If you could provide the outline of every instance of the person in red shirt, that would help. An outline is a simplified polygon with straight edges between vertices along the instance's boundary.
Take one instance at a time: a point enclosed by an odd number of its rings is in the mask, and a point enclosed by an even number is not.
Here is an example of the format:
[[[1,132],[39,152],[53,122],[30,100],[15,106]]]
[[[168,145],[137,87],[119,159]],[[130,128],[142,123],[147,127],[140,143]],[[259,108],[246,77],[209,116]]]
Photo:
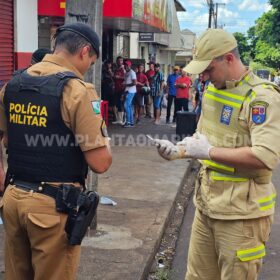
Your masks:
[[[116,124],[123,124],[124,107],[123,105],[122,96],[124,92],[124,79],[126,71],[125,72],[123,61],[123,57],[119,56],[120,57],[117,57],[116,65],[117,63],[117,68],[114,72],[115,92],[115,102],[116,106],[114,110],[116,117],[116,121],[111,123]]]
[[[183,69],[182,72],[181,76],[177,78],[175,83],[176,89],[175,109],[176,112],[181,110],[188,111],[189,94],[189,90],[192,84],[190,77],[188,77],[186,72]]]
[[[148,63],[147,63],[149,66],[149,70],[144,74],[147,76],[150,87],[152,86],[153,76],[155,75],[155,71],[154,68],[155,62],[151,61]],[[150,94],[144,97],[146,113],[146,117],[151,118],[152,118],[151,109],[152,102],[152,98]]]
[[[143,113],[144,109],[144,99],[146,95],[144,97],[143,91],[144,89],[148,90],[149,83],[148,80],[147,76],[144,73],[144,65],[142,64],[141,63],[138,67],[138,72],[136,73],[137,79],[137,84],[136,103],[136,108],[135,112],[136,116],[136,123],[139,123],[141,114]]]

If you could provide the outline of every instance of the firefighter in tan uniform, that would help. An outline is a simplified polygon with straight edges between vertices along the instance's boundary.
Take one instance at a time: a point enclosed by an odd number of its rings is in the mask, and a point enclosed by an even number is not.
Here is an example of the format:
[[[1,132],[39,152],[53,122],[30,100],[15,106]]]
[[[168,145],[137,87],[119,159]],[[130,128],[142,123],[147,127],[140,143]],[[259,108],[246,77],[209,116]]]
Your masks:
[[[0,130],[7,136],[8,154],[8,172],[9,184],[6,189],[1,204],[1,210],[6,234],[5,243],[5,280],[20,280],[41,279],[50,280],[75,279],[80,255],[80,246],[69,245],[65,230],[65,226],[68,215],[57,210],[63,198],[58,198],[58,189],[62,188],[65,196],[77,203],[77,194],[81,193],[84,184],[88,166],[96,173],[103,173],[110,167],[112,159],[106,132],[106,128],[100,115],[99,101],[93,85],[83,81],[83,76],[90,67],[98,58],[100,45],[98,36],[91,28],[84,24],[76,23],[63,26],[57,29],[54,53],[46,55],[42,62],[34,65],[25,71],[14,76],[1,92],[0,111]]]
[[[265,80],[260,79],[244,66],[240,59],[235,38],[230,34],[220,29],[208,29],[198,40],[193,61],[185,67],[185,71],[194,74],[208,74],[211,82],[203,96],[202,114],[196,134],[174,145],[168,141],[156,139],[155,143],[161,156],[168,160],[183,158],[195,158],[200,160],[202,165],[197,179],[194,198],[196,209],[192,230],[188,258],[187,280],[238,280],[242,279],[255,280],[261,268],[262,259],[265,255],[265,244],[269,238],[275,205],[276,191],[271,181],[272,171],[278,163],[280,148],[279,110],[280,100],[279,88]]]

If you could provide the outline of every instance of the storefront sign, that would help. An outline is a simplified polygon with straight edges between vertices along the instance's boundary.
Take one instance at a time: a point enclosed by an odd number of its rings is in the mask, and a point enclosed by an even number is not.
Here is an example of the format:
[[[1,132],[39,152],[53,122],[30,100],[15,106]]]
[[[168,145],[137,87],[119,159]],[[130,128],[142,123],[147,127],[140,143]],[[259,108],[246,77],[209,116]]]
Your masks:
[[[174,7],[174,0],[109,0],[105,0],[103,7],[103,16],[108,19],[114,19],[116,24],[114,26],[117,28],[124,30],[128,25],[132,26],[131,30],[135,31],[137,30],[145,32],[171,32],[172,30],[173,17]],[[126,20],[130,19],[131,21]]]
[[[172,0],[133,0],[133,17],[149,25],[151,25],[163,31],[167,32],[171,32],[172,28],[173,17],[173,13],[174,1]]]
[[[154,33],[139,33],[139,40],[137,41],[142,42],[154,42]]]

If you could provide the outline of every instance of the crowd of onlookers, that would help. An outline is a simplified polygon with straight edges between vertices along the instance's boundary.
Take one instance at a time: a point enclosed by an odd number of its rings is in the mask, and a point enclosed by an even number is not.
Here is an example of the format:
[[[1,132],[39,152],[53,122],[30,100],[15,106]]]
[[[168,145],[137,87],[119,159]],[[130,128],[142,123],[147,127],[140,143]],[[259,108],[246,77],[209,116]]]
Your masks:
[[[119,56],[115,63],[108,61],[104,62],[102,73],[102,100],[108,101],[109,114],[113,124],[119,124],[126,128],[133,127],[140,122],[143,117],[153,119],[155,125],[160,124],[160,119],[163,106],[167,108],[166,119],[167,124],[176,122],[176,113],[181,110],[185,111],[189,111],[189,100],[192,99],[191,107],[199,116],[201,109],[201,102],[203,92],[208,83],[207,78],[201,75],[193,82],[186,72],[178,66],[173,66],[173,72],[169,74],[166,81],[160,68],[160,64],[150,61],[148,64],[149,69],[145,72],[145,65],[141,64],[134,66],[130,60],[125,60]],[[173,104],[174,109],[172,119],[171,118],[171,110]],[[191,87],[193,89],[191,95],[190,91]]]

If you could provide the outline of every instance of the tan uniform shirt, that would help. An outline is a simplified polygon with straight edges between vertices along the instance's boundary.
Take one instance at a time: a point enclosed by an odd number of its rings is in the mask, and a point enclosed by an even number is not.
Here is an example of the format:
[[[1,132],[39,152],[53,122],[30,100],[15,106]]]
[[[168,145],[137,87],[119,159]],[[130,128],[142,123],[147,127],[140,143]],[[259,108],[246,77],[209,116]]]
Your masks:
[[[252,151],[256,157],[266,165],[270,169],[274,169],[278,162],[280,155],[280,109],[280,94],[270,86],[264,87],[262,85],[254,88],[255,96],[251,100],[247,99],[244,102],[239,115],[239,122],[241,126],[248,130],[251,138],[252,146]],[[265,102],[267,106],[265,114],[265,120],[263,123],[259,124],[254,123],[252,119],[252,111],[253,107],[256,102]],[[203,110],[201,116],[198,126],[198,131],[201,131],[201,127],[203,120]],[[249,72],[245,75],[255,75]]]
[[[248,94],[237,114],[233,114],[231,121],[229,116],[230,124],[232,131],[223,139],[229,139],[230,147],[241,147],[246,146],[251,148],[252,152],[258,159],[264,163],[267,169],[255,170],[243,168],[236,168],[237,173],[232,175],[246,180],[232,180],[225,174],[225,180],[219,173],[223,174],[223,170],[213,175],[211,168],[207,168],[207,163],[202,168],[199,176],[200,180],[196,187],[196,194],[194,198],[195,204],[202,212],[212,218],[221,219],[247,219],[270,215],[274,213],[274,203],[276,192],[274,187],[270,180],[271,171],[275,168],[278,162],[280,154],[280,131],[279,127],[280,113],[280,93],[271,85],[265,84],[265,81],[258,81],[252,73],[248,73],[249,83],[257,82],[250,92],[247,84],[241,84],[239,89],[238,81],[225,89],[221,90],[225,93],[241,92],[245,89]],[[218,147],[222,147],[224,142],[222,142],[222,132],[215,132],[215,129],[222,128],[220,123],[215,123],[219,120],[222,124],[220,108],[213,112],[214,105],[206,95],[203,105],[202,116],[198,125],[198,131],[208,133],[211,137],[211,128]],[[238,118],[238,122],[242,129],[235,124],[236,118]],[[255,178],[247,180],[245,178]]]
[[[240,125],[249,129],[251,138],[252,146],[252,151],[255,156],[261,161],[270,169],[274,169],[278,162],[280,155],[280,109],[280,94],[278,93],[269,86],[265,88],[263,86],[259,86],[253,89],[257,96],[250,101],[248,100],[243,103],[243,107],[240,113],[239,117],[239,121]],[[257,124],[252,120],[254,107],[258,107],[258,104],[266,106],[265,111],[265,119],[263,123]]]
[[[93,103],[99,99],[92,84],[84,82],[81,74],[71,63],[56,55],[51,55],[47,54],[42,62],[34,65],[27,70],[30,75],[39,76],[54,74],[60,72],[71,71],[80,79],[70,79],[66,85],[65,85],[61,101],[61,113],[63,120],[67,127],[69,127],[78,140],[80,147],[83,152],[105,146],[107,141],[103,135],[101,130],[103,122],[101,116],[94,111]],[[6,132],[7,128],[7,121],[3,101],[5,89],[4,87],[0,93],[0,130]]]

